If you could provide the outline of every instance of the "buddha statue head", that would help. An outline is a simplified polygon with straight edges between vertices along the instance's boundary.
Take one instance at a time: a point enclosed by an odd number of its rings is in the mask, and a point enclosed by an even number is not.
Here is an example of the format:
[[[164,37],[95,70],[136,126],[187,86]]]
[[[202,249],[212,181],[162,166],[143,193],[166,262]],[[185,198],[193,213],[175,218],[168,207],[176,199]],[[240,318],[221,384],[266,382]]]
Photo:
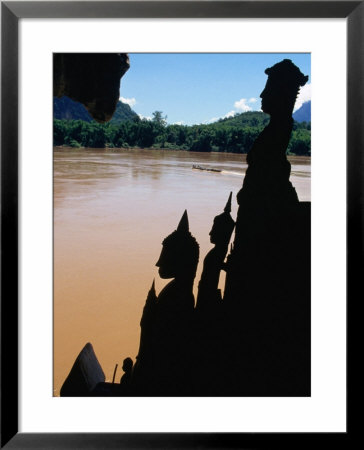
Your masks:
[[[304,86],[308,80],[308,76],[303,75],[297,66],[294,65],[291,60],[285,58],[284,60],[265,70],[265,73],[269,76],[265,87],[260,96],[262,100],[262,111],[272,116],[292,116],[294,106],[300,87]]]
[[[128,357],[123,360],[122,370],[126,373],[130,373],[132,371],[133,365],[133,360],[129,357]]]
[[[231,191],[223,213],[215,217],[212,228],[209,234],[211,243],[218,245],[219,244],[228,245],[235,223],[230,214],[231,210],[231,205],[232,193]]]
[[[156,264],[159,269],[159,274],[163,279],[172,278],[183,276],[195,277],[199,255],[199,246],[196,240],[190,233],[187,212],[185,211],[176,230],[164,239],[162,246],[162,250],[159,259]]]

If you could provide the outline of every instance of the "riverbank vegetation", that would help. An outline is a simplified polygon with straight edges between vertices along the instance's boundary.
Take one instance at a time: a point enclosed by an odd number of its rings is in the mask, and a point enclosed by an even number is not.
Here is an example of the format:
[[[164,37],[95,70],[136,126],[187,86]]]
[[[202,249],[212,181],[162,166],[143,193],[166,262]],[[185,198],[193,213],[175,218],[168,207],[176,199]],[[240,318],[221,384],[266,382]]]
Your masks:
[[[150,148],[182,150],[205,152],[220,152],[247,153],[262,130],[269,122],[269,116],[261,112],[246,112],[233,117],[219,120],[213,123],[188,126],[176,124],[169,125],[160,111],[155,111],[152,120],[142,119],[137,116],[132,119],[118,123],[112,123],[100,124],[94,121],[90,122],[79,120],[54,120],[53,136],[54,146],[102,148]],[[311,123],[301,122],[303,123],[294,122],[293,132],[288,149],[288,154],[311,156]]]

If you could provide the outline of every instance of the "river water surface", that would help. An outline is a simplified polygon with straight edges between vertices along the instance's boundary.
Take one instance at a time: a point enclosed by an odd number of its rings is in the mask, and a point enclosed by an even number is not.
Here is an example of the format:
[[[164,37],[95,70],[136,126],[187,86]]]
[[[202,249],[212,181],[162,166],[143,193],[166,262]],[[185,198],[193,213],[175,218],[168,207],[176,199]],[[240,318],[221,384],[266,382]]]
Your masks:
[[[140,329],[139,324],[147,293],[155,277],[157,295],[168,281],[160,279],[155,264],[160,254],[162,240],[176,228],[184,210],[188,211],[190,230],[200,244],[200,260],[195,283],[195,289],[200,277],[203,258],[212,247],[208,235],[214,217],[222,212],[231,190],[233,194],[232,217],[236,218],[237,206],[235,198],[241,187],[246,166],[246,155],[156,150],[69,149],[54,148],[54,395],[59,395],[60,388],[80,350],[87,342],[91,342],[108,380],[112,379],[115,363],[120,364],[115,379],[120,380],[122,360],[129,355],[134,361],[138,350]],[[301,201],[310,201],[311,162],[309,157],[289,157],[292,167],[291,180]],[[221,173],[192,170],[193,164],[221,169]]]

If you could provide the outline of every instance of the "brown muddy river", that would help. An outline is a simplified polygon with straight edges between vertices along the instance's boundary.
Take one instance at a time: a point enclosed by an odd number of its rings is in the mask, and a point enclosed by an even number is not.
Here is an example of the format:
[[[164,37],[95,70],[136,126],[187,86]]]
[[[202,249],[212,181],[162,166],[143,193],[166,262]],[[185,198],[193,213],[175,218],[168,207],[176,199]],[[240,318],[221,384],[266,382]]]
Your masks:
[[[112,379],[115,363],[119,364],[115,380],[120,380],[122,360],[129,355],[135,362],[139,341],[139,323],[146,296],[155,277],[157,295],[168,281],[160,279],[155,264],[159,256],[162,240],[175,229],[185,209],[188,211],[190,230],[200,244],[200,260],[195,283],[196,288],[200,276],[203,258],[212,246],[209,241],[209,233],[214,217],[222,212],[231,190],[233,193],[232,217],[236,218],[237,206],[235,196],[241,187],[246,166],[245,155],[157,150],[63,149],[55,148],[54,153],[54,395],[59,395],[60,388],[80,350],[87,342],[91,342],[108,381]],[[311,157],[289,157],[292,167],[291,180],[301,201],[310,201]],[[193,164],[221,169],[221,173],[192,170]]]

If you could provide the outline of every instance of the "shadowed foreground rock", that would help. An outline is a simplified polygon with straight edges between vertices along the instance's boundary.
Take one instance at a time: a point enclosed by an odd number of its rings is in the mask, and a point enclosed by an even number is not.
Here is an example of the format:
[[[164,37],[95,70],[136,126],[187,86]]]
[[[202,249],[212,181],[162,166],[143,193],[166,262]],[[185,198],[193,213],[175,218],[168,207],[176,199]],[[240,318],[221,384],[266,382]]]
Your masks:
[[[89,396],[98,384],[105,382],[105,376],[100,364],[95,354],[93,347],[90,343],[87,343],[81,351],[76,359],[74,364],[60,391],[60,396]]]
[[[55,53],[53,59],[53,95],[56,97],[66,96],[83,104],[93,118],[97,121],[102,123],[110,120],[115,111],[120,95],[120,79],[130,67],[128,55],[124,53],[117,54],[115,53],[86,54],[72,53]]]

